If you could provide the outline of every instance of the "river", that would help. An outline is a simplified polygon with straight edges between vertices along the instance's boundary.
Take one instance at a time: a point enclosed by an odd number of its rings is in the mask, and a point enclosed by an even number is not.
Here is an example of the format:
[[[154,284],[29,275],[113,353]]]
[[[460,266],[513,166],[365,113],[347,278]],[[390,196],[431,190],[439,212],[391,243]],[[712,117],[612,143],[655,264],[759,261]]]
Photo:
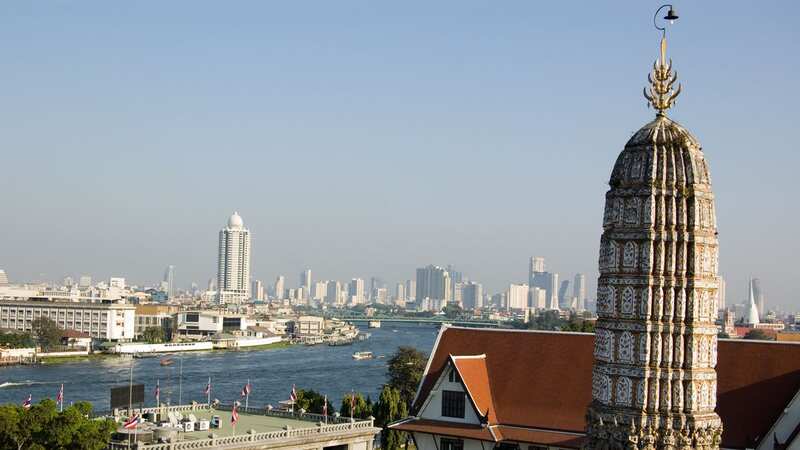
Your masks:
[[[258,407],[288,399],[293,383],[300,389],[313,389],[327,395],[337,409],[343,397],[352,390],[370,395],[374,401],[386,379],[387,360],[399,346],[412,346],[427,354],[431,351],[439,327],[430,324],[420,325],[383,323],[383,328],[366,330],[366,324],[359,324],[363,331],[370,331],[371,339],[348,346],[332,347],[326,345],[310,346],[298,345],[268,350],[188,352],[172,357],[174,365],[160,366],[160,358],[125,359],[114,357],[31,366],[0,367],[0,403],[20,403],[30,395],[35,403],[44,398],[55,398],[60,384],[64,384],[65,405],[78,401],[90,401],[97,411],[109,411],[110,387],[128,385],[132,363],[134,383],[144,383],[146,407],[155,404],[153,393],[157,379],[161,387],[161,401],[177,404],[180,398],[184,404],[194,401],[204,402],[206,397],[203,391],[210,375],[212,379],[212,397],[226,403],[239,399],[241,390],[249,378],[253,389],[248,404]],[[354,360],[351,355],[357,351],[371,351],[376,358],[367,360]]]

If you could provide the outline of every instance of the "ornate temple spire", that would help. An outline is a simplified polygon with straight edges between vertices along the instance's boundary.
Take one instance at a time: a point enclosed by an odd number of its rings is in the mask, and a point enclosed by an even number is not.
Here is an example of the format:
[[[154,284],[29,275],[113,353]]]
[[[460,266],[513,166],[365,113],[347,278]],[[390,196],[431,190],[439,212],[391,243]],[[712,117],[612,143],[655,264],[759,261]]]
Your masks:
[[[647,87],[643,89],[644,96],[648,101],[648,105],[657,110],[657,115],[664,115],[666,110],[674,104],[676,97],[682,92],[680,83],[674,91],[672,87],[677,79],[677,72],[672,72],[672,63],[671,59],[667,62],[666,55],[667,41],[665,35],[662,35],[660,46],[660,58],[654,62],[652,71],[648,75],[648,80],[650,83],[649,91]]]
[[[584,450],[719,450],[723,424],[715,412],[717,397],[717,355],[718,245],[715,205],[709,170],[699,142],[689,131],[665,115],[665,111],[672,106],[681,88],[672,89],[677,79],[666,56],[665,29],[656,25],[662,34],[660,55],[649,78],[651,85],[644,95],[657,111],[657,117],[633,134],[618,157],[609,181],[600,242],[597,311],[591,403],[587,409],[587,438]],[[675,20],[677,16],[669,4],[658,9],[670,8],[665,20]]]

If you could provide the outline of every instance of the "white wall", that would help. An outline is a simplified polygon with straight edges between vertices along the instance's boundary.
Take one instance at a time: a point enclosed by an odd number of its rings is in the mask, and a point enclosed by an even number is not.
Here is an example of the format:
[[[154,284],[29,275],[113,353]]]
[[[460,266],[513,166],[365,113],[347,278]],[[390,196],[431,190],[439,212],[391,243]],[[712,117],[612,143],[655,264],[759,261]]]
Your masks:
[[[461,423],[465,423],[480,424],[480,420],[476,414],[469,398],[465,398],[465,415],[464,419],[441,416],[442,390],[452,391],[465,392],[460,382],[448,382],[450,370],[454,370],[451,366],[442,372],[440,380],[436,384],[430,394],[424,408],[419,415],[421,418]]]
[[[114,348],[115,353],[124,353],[126,354],[141,353],[175,352],[180,351],[208,350],[213,349],[213,344],[209,341],[203,342],[179,343],[169,343],[155,344],[139,343],[117,344]]]

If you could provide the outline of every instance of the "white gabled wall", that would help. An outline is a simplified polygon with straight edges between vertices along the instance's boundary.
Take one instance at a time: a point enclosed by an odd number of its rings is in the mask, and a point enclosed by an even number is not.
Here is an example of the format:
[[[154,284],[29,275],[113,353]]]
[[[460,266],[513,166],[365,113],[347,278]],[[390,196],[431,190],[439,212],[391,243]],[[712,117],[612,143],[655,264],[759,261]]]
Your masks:
[[[440,449],[440,439],[447,436],[434,436],[430,434],[418,433],[414,433],[414,438],[418,446],[418,450],[436,450]],[[482,446],[480,441],[467,439],[463,439],[464,446],[464,450],[489,450],[494,448],[494,443],[487,442]]]
[[[457,382],[449,382],[449,374],[455,368],[449,365],[442,373],[429,394],[422,409],[419,414],[420,418],[435,420],[461,423],[480,424],[480,419],[476,414],[471,402],[461,383]],[[465,392],[465,418],[446,417],[441,415],[442,393],[444,390],[451,391]]]

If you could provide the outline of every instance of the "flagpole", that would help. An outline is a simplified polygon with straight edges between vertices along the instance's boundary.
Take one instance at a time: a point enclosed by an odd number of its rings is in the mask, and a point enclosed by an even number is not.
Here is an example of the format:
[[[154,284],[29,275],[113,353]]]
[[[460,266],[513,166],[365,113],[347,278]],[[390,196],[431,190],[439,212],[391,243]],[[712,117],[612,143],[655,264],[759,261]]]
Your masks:
[[[249,404],[250,384],[250,379],[248,377],[247,381],[246,390],[245,407],[247,411]]]
[[[180,366],[179,373],[179,405],[182,405],[182,359],[182,355],[179,355]]]
[[[208,386],[207,393],[207,400],[208,406],[210,409],[211,403],[210,399],[211,397],[211,376],[209,376],[208,383],[207,388]]]
[[[133,368],[134,360],[132,357],[131,361],[130,370],[129,393],[129,404],[128,415],[131,416],[132,414],[132,388],[133,372]],[[128,436],[128,445],[129,449],[131,447],[131,443],[130,434]]]
[[[63,412],[63,384],[62,382],[60,389],[60,412]]]

